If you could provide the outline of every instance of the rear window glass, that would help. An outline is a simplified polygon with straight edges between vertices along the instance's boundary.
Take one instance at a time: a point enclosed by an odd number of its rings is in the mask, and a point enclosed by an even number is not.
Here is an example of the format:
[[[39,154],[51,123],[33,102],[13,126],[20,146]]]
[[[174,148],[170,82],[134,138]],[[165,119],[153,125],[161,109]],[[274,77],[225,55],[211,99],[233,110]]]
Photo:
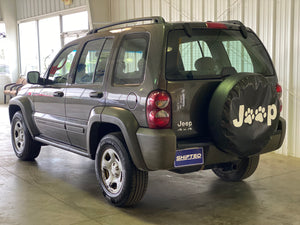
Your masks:
[[[179,51],[181,56],[185,56],[183,57],[182,58],[182,62],[185,70],[190,71],[194,71],[196,70],[194,60],[203,57],[212,57],[211,53],[206,43],[207,42],[201,41],[190,41],[192,42],[188,42],[179,44]]]
[[[229,61],[230,59],[231,66],[235,68],[237,72],[248,72],[253,73],[254,71],[254,67],[250,56],[247,50],[241,41],[224,41],[222,43],[228,55]]]
[[[183,30],[174,30],[169,32],[167,49],[166,78],[170,80],[198,79],[215,78],[235,73],[241,73],[245,72],[250,73],[257,73],[265,75],[273,75],[274,71],[272,63],[265,49],[262,44],[254,34],[250,32],[247,39],[243,38],[240,31],[232,30],[208,29],[197,30],[193,30],[193,35],[189,38]]]

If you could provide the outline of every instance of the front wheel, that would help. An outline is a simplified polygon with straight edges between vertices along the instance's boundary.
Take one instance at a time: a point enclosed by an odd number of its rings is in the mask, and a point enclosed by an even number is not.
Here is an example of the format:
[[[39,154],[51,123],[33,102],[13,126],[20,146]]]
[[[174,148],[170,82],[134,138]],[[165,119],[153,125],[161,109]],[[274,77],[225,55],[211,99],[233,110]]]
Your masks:
[[[249,177],[254,173],[258,165],[259,161],[259,156],[252,156],[254,157],[244,158],[237,162],[231,163],[231,164],[224,167],[212,169],[215,174],[223,180],[226,181],[231,181],[235,182],[236,181],[240,181]]]
[[[140,201],[146,191],[148,180],[148,172],[137,169],[131,160],[126,148],[125,142],[121,133],[112,133],[103,137],[98,146],[95,161],[95,169],[97,178],[103,191],[103,194],[109,202],[118,207],[129,206],[133,205]]]
[[[11,137],[13,148],[15,153],[18,158],[24,161],[29,161],[33,160],[38,156],[40,152],[41,144],[33,140],[24,121],[23,114],[19,111],[14,114],[11,124]]]

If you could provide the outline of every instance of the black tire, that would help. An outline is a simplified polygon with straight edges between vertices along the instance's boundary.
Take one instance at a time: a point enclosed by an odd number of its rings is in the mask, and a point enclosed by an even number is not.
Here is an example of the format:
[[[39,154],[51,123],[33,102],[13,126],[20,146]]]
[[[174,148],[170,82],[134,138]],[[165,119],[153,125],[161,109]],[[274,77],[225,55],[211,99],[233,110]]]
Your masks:
[[[216,168],[212,169],[215,174],[222,179],[222,180],[227,181],[235,182],[240,181],[249,177],[254,173],[258,165],[259,161],[259,156],[252,156],[254,157],[245,158],[235,163],[232,163],[229,167],[229,165],[223,168]]]
[[[15,153],[18,158],[24,161],[31,161],[35,159],[39,155],[41,147],[41,144],[33,140],[24,121],[23,114],[19,111],[14,114],[11,124],[11,139],[13,147]]]
[[[103,191],[103,194],[108,201],[112,204],[119,207],[131,206],[139,202],[142,198],[146,191],[148,182],[148,172],[137,169],[133,163],[128,153],[124,139],[121,133],[112,133],[103,137],[98,146],[95,161],[95,170],[98,181]]]
[[[277,128],[280,114],[278,97],[274,83],[269,82],[264,76],[257,74],[239,74],[228,77],[218,86],[213,95],[209,107],[209,111],[208,115],[210,132],[217,147],[225,152],[231,153],[241,157],[247,157],[259,153],[267,144]]]

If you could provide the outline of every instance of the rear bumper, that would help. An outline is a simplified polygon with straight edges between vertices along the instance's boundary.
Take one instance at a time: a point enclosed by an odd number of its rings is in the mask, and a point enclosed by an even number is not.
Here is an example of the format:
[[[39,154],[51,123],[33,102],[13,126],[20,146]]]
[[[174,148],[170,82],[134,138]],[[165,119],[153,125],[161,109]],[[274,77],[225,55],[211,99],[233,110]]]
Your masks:
[[[154,170],[171,169],[173,166],[176,150],[176,135],[172,130],[168,129],[162,129],[160,130],[144,128],[139,128],[137,132],[137,136],[141,151],[146,165],[149,170]]]
[[[272,135],[270,140],[266,146],[264,147],[260,153],[260,154],[276,150],[282,146],[285,137],[286,131],[286,120],[281,117],[280,116],[278,127],[276,132]]]
[[[231,162],[239,159],[238,156],[224,152],[219,149],[211,142],[200,142],[199,140],[191,139],[184,140],[178,141],[175,134],[172,130],[168,129],[157,130],[153,129],[143,128],[139,128],[137,132],[137,136],[141,151],[143,157],[146,165],[149,170],[161,170],[174,169],[174,161],[177,149],[183,149],[197,147],[202,147],[204,151],[204,164],[197,167],[202,168],[209,168],[214,165],[222,163]],[[284,140],[285,135],[286,131],[286,123],[284,119],[280,117],[278,128],[274,134],[272,135],[270,140],[268,143],[258,154],[262,154],[268,152],[273,151],[281,147]]]

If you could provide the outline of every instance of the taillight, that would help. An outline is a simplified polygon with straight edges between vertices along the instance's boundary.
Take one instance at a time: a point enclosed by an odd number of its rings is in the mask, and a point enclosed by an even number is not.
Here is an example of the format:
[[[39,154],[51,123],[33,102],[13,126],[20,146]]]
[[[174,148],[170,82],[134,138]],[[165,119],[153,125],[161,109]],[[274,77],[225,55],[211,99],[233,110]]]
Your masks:
[[[276,90],[280,104],[280,113],[282,110],[282,99],[281,101],[282,93],[282,88],[278,83],[276,86]]]
[[[170,128],[171,126],[171,100],[170,95],[165,91],[158,90],[151,92],[147,99],[147,106],[146,110],[147,116],[147,120],[149,128],[156,128],[160,129],[165,128]]]

